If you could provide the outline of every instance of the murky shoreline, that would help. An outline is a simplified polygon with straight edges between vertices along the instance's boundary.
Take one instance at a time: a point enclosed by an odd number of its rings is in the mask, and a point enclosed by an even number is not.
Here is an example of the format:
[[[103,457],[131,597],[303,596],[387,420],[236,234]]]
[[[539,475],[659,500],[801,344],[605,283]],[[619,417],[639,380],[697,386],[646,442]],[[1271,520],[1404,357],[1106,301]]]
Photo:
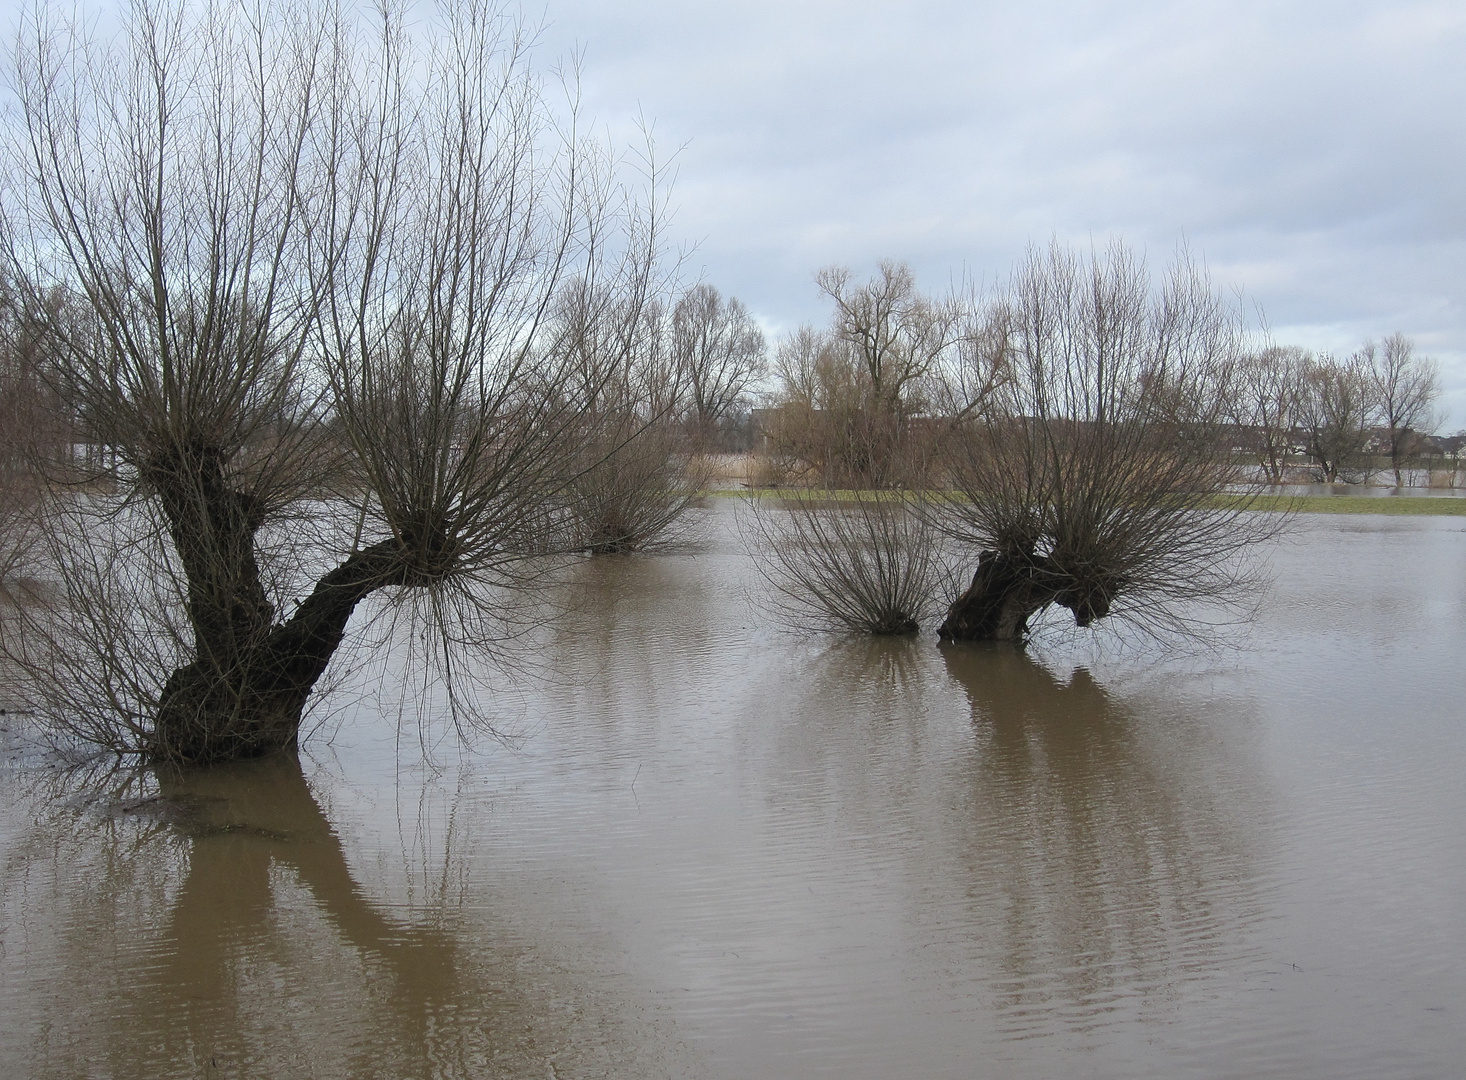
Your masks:
[[[432,766],[367,703],[309,743],[299,765],[278,760],[157,781],[171,811],[102,812],[39,769],[11,767],[0,781],[0,1074],[34,1076],[575,1076],[1442,1077],[1466,1059],[1466,843],[1466,739],[1459,702],[1466,645],[1466,523],[1446,518],[1309,518],[1269,552],[1275,583],[1256,624],[1234,645],[1165,656],[1068,640],[1021,655],[1001,650],[789,636],[769,624],[731,522],[732,500],[713,500],[693,522],[708,542],[665,555],[589,561],[576,569],[577,611],[534,646],[545,678],[521,678],[503,695],[502,726],[518,738],[462,751],[435,736]]]

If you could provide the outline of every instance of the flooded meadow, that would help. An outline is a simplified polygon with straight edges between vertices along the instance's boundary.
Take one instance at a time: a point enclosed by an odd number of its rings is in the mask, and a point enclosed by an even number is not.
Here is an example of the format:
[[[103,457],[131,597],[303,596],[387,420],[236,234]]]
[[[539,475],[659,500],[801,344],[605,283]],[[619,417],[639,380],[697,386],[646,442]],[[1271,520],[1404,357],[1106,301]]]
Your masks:
[[[0,1075],[21,1077],[912,1077],[1442,1077],[1466,1062],[1466,709],[1466,517],[1303,516],[1266,551],[1272,585],[1251,623],[1177,650],[1100,635],[1041,635],[1030,650],[791,634],[770,616],[735,521],[737,499],[715,499],[693,511],[687,543],[660,554],[590,558],[570,568],[568,615],[513,647],[525,651],[491,709],[504,737],[458,740],[389,706],[394,671],[373,676],[291,757],[133,779],[78,777],[14,743],[0,784]]]

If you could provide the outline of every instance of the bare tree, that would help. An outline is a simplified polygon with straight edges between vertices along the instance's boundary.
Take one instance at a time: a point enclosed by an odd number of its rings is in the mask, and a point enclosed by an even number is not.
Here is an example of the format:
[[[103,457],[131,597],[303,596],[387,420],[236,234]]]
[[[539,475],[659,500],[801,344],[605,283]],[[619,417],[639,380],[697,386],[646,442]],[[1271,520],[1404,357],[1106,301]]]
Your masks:
[[[1087,259],[1057,245],[1031,253],[989,313],[997,328],[989,347],[1002,350],[1004,375],[956,439],[950,467],[960,496],[941,504],[949,534],[978,553],[976,573],[938,631],[945,638],[1023,641],[1033,616],[1053,603],[1069,609],[1080,627],[1114,613],[1175,623],[1186,600],[1227,594],[1246,578],[1235,558],[1242,550],[1276,532],[1277,519],[1248,512],[1246,494],[1217,498],[1242,479],[1225,435],[1232,381],[1243,347],[1238,317],[1217,298],[1204,273],[1182,255],[1171,267],[1161,288],[1153,292],[1144,264],[1121,244]]]
[[[853,349],[829,333],[804,326],[780,343],[775,359],[782,387],[770,414],[767,453],[788,463],[785,472],[792,476],[812,474],[809,478],[828,488],[877,488],[897,485],[923,471],[921,447],[911,437],[906,418],[894,409],[877,407]]]
[[[1325,354],[1317,357],[1306,356],[1299,365],[1294,382],[1293,411],[1305,451],[1324,483],[1362,482],[1370,475],[1369,450],[1373,428],[1378,414],[1378,399],[1370,367],[1362,353],[1341,360]]]
[[[1439,369],[1434,360],[1415,355],[1413,342],[1403,334],[1395,333],[1386,338],[1378,348],[1373,341],[1365,343],[1360,354],[1371,375],[1380,418],[1386,430],[1390,460],[1396,486],[1402,485],[1402,467],[1416,451],[1420,436],[1430,434],[1436,422],[1432,412],[1439,390]]]
[[[804,460],[820,473],[826,486],[875,488],[923,484],[934,450],[930,427],[924,434],[913,421],[933,410],[932,379],[973,336],[973,309],[956,295],[936,300],[919,293],[909,269],[902,264],[885,261],[872,281],[856,286],[848,269],[828,268],[816,275],[817,284],[836,306],[829,329],[820,331],[805,326],[781,343],[775,362],[781,383],[772,438],[775,453]]]
[[[831,328],[832,337],[848,346],[876,408],[898,413],[912,408],[912,392],[932,371],[953,342],[961,317],[956,303],[935,301],[919,293],[910,269],[905,264],[882,261],[877,276],[865,285],[853,285],[849,271],[838,267],[826,268],[815,275],[818,286],[836,305]]]
[[[1298,385],[1308,354],[1296,347],[1271,346],[1243,357],[1238,366],[1231,416],[1240,438],[1257,457],[1263,476],[1267,483],[1277,485],[1284,481],[1287,459],[1293,449]]]
[[[702,283],[687,291],[677,302],[672,314],[671,345],[674,364],[686,380],[689,403],[687,423],[697,449],[708,450],[716,447],[718,428],[748,401],[752,389],[767,372],[767,348],[765,340],[743,303],[732,296],[725,301],[716,288]]]
[[[687,383],[670,345],[671,332],[663,305],[617,289],[608,294],[579,280],[571,282],[557,301],[554,320],[556,348],[566,350],[585,406],[576,440],[580,464],[567,491],[569,513],[578,534],[574,546],[596,555],[644,549],[665,539],[707,481],[702,459],[691,451],[688,434],[676,414]]]
[[[11,261],[28,285],[30,310],[56,287],[82,297],[93,317],[86,333],[52,322],[61,339],[60,390],[87,427],[85,441],[108,448],[104,472],[117,497],[51,491],[48,551],[65,602],[24,619],[5,647],[30,675],[34,704],[61,727],[160,759],[198,761],[264,754],[295,744],[303,711],[360,601],[380,589],[428,626],[445,652],[481,640],[503,590],[525,580],[525,529],[574,479],[586,394],[570,392],[573,358],[546,330],[548,308],[568,276],[594,282],[634,310],[650,292],[657,217],[622,202],[610,155],[580,138],[571,109],[561,121],[528,59],[529,30],[486,0],[448,2],[434,33],[410,35],[393,9],[364,24],[336,6],[136,0],[119,40],[99,43],[43,5],[27,14],[14,68],[22,115],[12,132],[22,213]]]

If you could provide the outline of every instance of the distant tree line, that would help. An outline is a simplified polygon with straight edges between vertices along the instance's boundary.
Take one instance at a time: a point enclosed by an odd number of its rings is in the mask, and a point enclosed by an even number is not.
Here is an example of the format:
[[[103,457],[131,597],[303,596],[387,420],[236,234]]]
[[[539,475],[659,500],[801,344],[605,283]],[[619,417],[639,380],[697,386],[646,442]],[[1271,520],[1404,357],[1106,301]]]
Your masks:
[[[815,481],[831,488],[941,487],[950,482],[939,446],[944,433],[970,419],[996,383],[1012,373],[1003,365],[971,360],[1003,335],[1002,318],[992,304],[956,294],[933,298],[919,293],[909,267],[888,261],[869,284],[852,286],[848,270],[828,269],[815,276],[817,284],[836,306],[828,328],[801,327],[779,341],[774,368],[777,380],[759,413],[760,445],[769,462],[764,475],[773,482]],[[1292,346],[1241,347],[1209,390],[1221,410],[1216,434],[1240,456],[1254,461],[1261,477],[1274,485],[1305,472],[1324,482],[1361,482],[1384,460],[1397,486],[1405,483],[1405,472],[1437,451],[1435,406],[1440,392],[1438,364],[1416,352],[1411,339],[1399,332],[1341,358]]]
[[[1303,457],[1319,480],[1358,482],[1368,477],[1377,458],[1386,458],[1396,486],[1404,483],[1404,471],[1427,454],[1436,421],[1434,407],[1440,391],[1437,363],[1416,353],[1411,339],[1396,332],[1378,345],[1371,341],[1346,358],[1314,353],[1295,347],[1271,347],[1249,355],[1240,370],[1233,418],[1244,448],[1256,453],[1264,477],[1273,484],[1284,482],[1290,461]]]

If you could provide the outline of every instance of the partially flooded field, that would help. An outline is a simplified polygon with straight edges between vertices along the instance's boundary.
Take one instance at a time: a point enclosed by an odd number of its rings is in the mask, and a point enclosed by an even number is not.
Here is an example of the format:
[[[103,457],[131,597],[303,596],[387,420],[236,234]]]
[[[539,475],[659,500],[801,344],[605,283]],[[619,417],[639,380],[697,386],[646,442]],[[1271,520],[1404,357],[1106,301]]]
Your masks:
[[[534,641],[494,707],[505,743],[399,731],[390,684],[318,731],[301,756],[153,779],[111,792],[17,752],[0,782],[0,1075],[40,1077],[1256,1077],[1428,1077],[1453,1075],[1466,1057],[1466,736],[1461,707],[1466,637],[1466,522],[1456,517],[1304,516],[1268,552],[1274,584],[1253,625],[1221,646],[1168,653],[1068,637],[1026,654],[918,640],[851,640],[786,634],[760,609],[761,584],[740,544],[732,498],[694,510],[693,543],[665,554],[588,560],[573,568],[571,614]]]

